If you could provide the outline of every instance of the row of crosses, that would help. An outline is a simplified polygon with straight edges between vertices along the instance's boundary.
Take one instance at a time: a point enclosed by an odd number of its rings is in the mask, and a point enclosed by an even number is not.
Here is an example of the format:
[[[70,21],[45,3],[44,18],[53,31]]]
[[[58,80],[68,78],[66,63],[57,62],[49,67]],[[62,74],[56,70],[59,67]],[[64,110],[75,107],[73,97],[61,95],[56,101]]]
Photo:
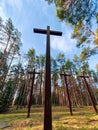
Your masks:
[[[32,31],[34,31],[34,33],[46,34],[46,58],[45,73],[45,94],[44,99],[45,97],[44,110],[44,130],[52,130],[52,117],[51,102],[51,69],[50,54],[50,35],[62,36],[62,32],[50,30],[50,28],[51,27],[47,26],[47,30],[42,29],[38,29],[36,28]],[[71,102],[68,88],[67,77],[72,75],[68,74],[65,74],[65,72],[61,74],[60,73],[61,77],[63,77],[66,88],[67,97],[68,101],[69,111],[70,109],[70,114],[73,115]],[[86,80],[86,78],[89,78],[86,76],[84,76],[84,72],[82,76],[79,77],[82,78],[83,78],[84,83],[89,95],[94,109],[97,114],[98,114],[98,111],[95,104],[93,97],[89,88],[89,86]],[[30,93],[30,97],[28,105],[28,110],[27,117],[31,116],[30,115],[30,111],[32,96],[34,82],[35,76],[35,74],[40,74],[34,71],[36,70],[32,71],[34,72],[28,72],[28,73],[33,75],[32,80],[31,90]]]

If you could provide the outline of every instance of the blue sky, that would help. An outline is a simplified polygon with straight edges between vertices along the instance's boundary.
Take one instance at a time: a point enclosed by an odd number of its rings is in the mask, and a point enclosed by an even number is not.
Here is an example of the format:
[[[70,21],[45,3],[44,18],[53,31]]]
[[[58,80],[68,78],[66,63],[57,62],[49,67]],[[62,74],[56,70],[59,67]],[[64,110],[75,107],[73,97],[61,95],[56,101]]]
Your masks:
[[[41,34],[37,34],[33,33],[33,28],[39,28],[46,29],[48,24],[50,27],[50,29],[60,31],[62,31],[63,35],[62,37],[52,36],[51,37],[51,55],[55,58],[57,54],[61,52],[61,53],[65,53],[66,58],[73,58],[74,54],[77,54],[77,56],[80,52],[80,50],[75,47],[76,43],[76,41],[75,40],[70,38],[71,37],[72,27],[71,29],[70,25],[67,25],[63,22],[61,22],[57,19],[55,10],[54,5],[48,5],[46,1],[45,3],[45,0],[0,0],[0,16],[4,19],[6,19],[10,17],[12,19],[13,23],[18,29],[22,34],[22,41],[23,45],[21,51],[23,54],[28,52],[27,51],[31,48],[34,48],[36,51],[36,55],[43,54],[45,54],[46,40],[46,36]],[[98,55],[94,56],[93,56],[90,61],[91,61],[91,65],[90,66],[91,68],[95,68],[96,63],[98,63],[96,60],[98,59]]]

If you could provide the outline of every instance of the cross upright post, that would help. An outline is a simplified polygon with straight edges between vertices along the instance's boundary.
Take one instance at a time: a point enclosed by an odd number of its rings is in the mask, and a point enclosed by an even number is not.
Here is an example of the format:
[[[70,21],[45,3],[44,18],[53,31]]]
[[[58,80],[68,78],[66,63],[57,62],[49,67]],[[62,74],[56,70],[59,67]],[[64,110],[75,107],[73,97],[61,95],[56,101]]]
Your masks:
[[[33,72],[29,71],[28,70],[28,74],[33,74],[32,82],[31,87],[29,98],[28,108],[27,117],[28,119],[30,116],[30,110],[32,102],[32,98],[33,88],[35,78],[35,74],[39,74],[41,73],[35,72],[35,68]]]
[[[92,103],[94,109],[96,113],[97,115],[98,113],[98,112],[95,101],[93,97],[88,84],[86,78],[89,78],[89,76],[85,76],[83,72],[82,76],[78,76],[81,78],[83,78],[85,87],[86,87],[88,93]]]
[[[72,111],[72,107],[70,97],[69,93],[67,80],[67,76],[72,76],[68,74],[65,74],[65,71],[64,73],[59,75],[64,76],[64,81],[66,86],[66,90],[68,102],[69,107],[70,111],[70,115],[73,115]]]
[[[45,34],[47,35],[46,40],[46,59],[45,74],[45,96],[44,111],[44,130],[52,130],[52,118],[51,103],[51,69],[50,54],[50,35],[62,36],[62,32],[61,32],[50,30],[50,26],[47,26],[47,30],[41,29],[36,29],[35,27],[34,32],[37,33]]]

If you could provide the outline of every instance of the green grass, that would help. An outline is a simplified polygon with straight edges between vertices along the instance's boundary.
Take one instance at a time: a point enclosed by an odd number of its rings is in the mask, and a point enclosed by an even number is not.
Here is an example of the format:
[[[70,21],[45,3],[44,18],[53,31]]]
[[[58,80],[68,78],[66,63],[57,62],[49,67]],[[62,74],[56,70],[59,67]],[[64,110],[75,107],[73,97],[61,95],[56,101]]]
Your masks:
[[[70,116],[70,114],[68,110],[68,108],[64,107],[53,107],[52,110],[52,122],[53,130],[98,130],[98,117],[92,108],[92,107],[77,108],[73,108],[73,116]],[[5,122],[7,121],[9,126],[13,127],[14,130],[43,130],[43,119],[44,121],[43,107],[32,107],[31,112],[30,118],[27,118],[27,110],[26,108],[16,111],[18,110],[14,110],[8,114],[0,114],[0,122]],[[11,130],[11,128],[8,129]]]

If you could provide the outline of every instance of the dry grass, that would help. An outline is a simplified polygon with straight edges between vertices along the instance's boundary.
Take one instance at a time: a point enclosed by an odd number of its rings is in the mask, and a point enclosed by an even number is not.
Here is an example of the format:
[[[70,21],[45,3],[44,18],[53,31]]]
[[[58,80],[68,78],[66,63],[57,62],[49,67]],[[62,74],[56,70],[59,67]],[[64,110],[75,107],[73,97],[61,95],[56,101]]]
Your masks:
[[[53,130],[98,130],[98,115],[93,111],[92,107],[78,108],[74,108],[73,115],[74,116],[70,116],[70,114],[66,108],[64,107],[53,107],[52,112],[53,110],[52,116],[53,116],[52,120]],[[8,121],[8,125],[11,126],[11,129],[8,130],[14,129],[12,130],[43,130],[43,121],[44,119],[43,114],[43,110],[42,106],[41,108],[32,107],[31,114],[30,118],[27,118],[26,115],[26,109],[16,111],[16,110],[9,114],[1,114],[0,117],[0,122],[3,122]]]

